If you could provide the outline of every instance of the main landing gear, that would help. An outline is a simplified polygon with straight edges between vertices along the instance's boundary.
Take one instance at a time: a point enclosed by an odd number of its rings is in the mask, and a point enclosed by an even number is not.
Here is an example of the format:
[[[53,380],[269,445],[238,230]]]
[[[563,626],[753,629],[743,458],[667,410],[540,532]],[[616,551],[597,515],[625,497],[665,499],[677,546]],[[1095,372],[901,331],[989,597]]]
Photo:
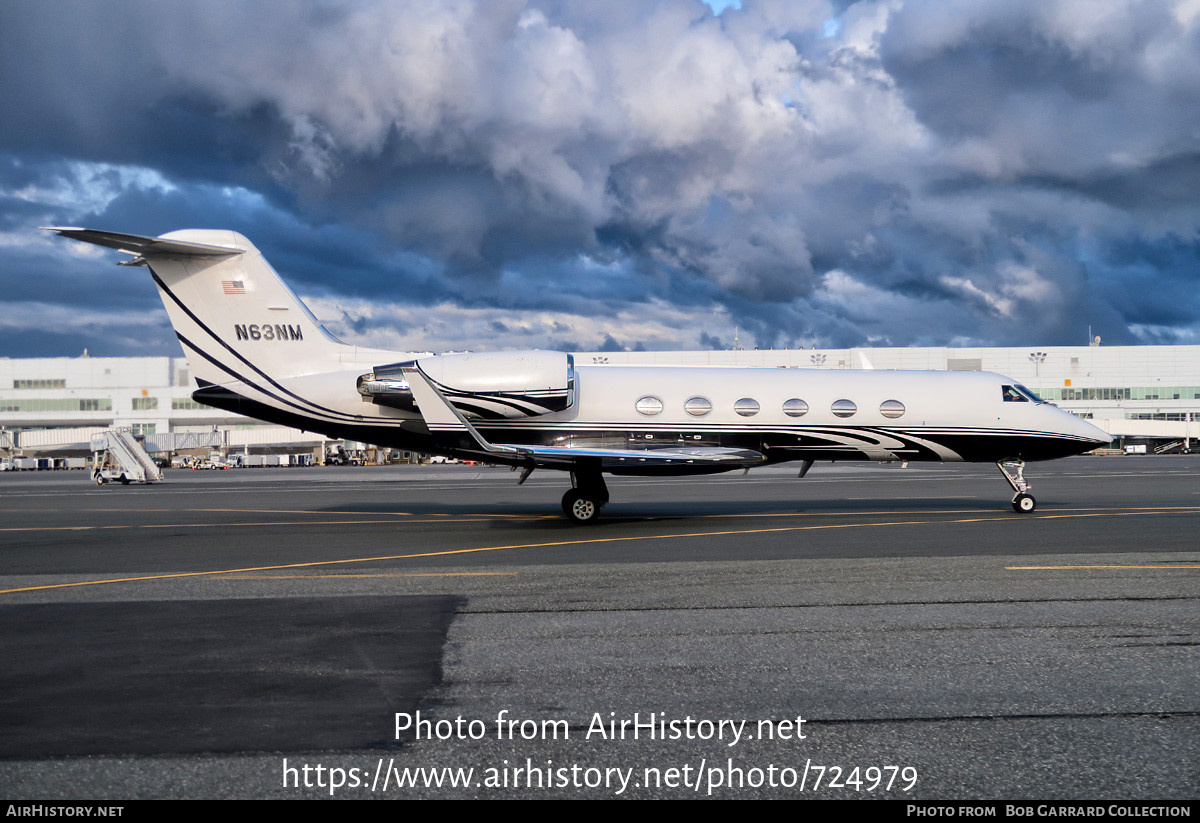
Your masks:
[[[562,499],[562,508],[565,514],[573,523],[582,524],[594,521],[600,510],[609,500],[609,494],[601,472],[571,472],[572,488],[565,493]]]
[[[1012,508],[1019,513],[1032,513],[1036,507],[1036,500],[1029,492],[1032,487],[1023,477],[1024,461],[1019,459],[1011,460],[998,461],[997,465],[1014,491],[1014,496],[1012,500]]]

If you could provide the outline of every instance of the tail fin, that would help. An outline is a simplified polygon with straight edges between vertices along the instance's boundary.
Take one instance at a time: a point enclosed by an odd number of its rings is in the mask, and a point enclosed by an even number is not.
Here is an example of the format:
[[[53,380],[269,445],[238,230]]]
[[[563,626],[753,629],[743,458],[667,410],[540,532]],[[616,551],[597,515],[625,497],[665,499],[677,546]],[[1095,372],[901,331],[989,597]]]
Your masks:
[[[180,230],[156,238],[72,228],[50,228],[62,236],[120,250],[136,256],[122,265],[146,265],[151,271],[171,321],[197,379],[218,385],[246,378],[251,372],[284,378],[336,369],[342,344],[330,335],[280,278],[250,241],[234,231],[202,230]]]

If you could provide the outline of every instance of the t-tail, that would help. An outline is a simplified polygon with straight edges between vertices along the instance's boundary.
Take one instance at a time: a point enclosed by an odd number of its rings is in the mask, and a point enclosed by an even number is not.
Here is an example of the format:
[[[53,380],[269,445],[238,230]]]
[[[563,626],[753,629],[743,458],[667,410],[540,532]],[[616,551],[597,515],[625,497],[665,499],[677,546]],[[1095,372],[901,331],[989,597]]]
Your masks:
[[[233,380],[254,384],[268,378],[283,379],[338,370],[346,346],[331,336],[277,274],[254,245],[238,232],[219,230],[181,230],[157,238],[74,228],[50,227],[58,235],[119,250],[134,256],[122,264],[148,266],[193,372],[200,384],[226,384]]]

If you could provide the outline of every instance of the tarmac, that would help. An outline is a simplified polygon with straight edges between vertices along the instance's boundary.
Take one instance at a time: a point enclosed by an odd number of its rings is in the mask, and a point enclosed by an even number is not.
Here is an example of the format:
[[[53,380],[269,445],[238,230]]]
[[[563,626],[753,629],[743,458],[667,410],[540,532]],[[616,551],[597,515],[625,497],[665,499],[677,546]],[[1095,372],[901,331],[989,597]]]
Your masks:
[[[162,485],[94,487],[82,472],[0,473],[0,792],[5,799],[408,797],[757,797],[1135,800],[1195,799],[1200,792],[1200,456],[1075,458],[1027,467],[1039,508],[1027,516],[1011,512],[1009,488],[993,465],[819,464],[802,480],[792,466],[692,479],[609,479],[612,500],[594,526],[572,526],[558,512],[566,476],[542,471],[520,487],[508,470],[460,465],[168,472]]]

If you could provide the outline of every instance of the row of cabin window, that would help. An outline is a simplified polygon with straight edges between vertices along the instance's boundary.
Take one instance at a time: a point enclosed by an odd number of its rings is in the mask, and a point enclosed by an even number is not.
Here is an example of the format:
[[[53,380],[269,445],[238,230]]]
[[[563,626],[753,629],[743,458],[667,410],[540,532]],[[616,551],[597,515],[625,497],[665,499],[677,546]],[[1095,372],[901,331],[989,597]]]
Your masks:
[[[712,410],[712,402],[707,398],[695,395],[684,402],[684,409],[688,414],[698,417],[708,415]],[[663,401],[655,396],[648,395],[639,398],[635,405],[636,411],[647,416],[657,415],[663,411]],[[810,410],[806,401],[793,397],[782,404],[783,413],[791,417],[802,417]],[[741,398],[734,403],[734,410],[738,415],[748,417],[756,415],[760,410],[760,404],[752,398]],[[834,416],[841,418],[852,417],[857,411],[857,406],[853,401],[846,399],[838,399],[832,405],[831,410]],[[898,418],[905,413],[905,407],[899,400],[885,400],[879,407],[880,414],[888,418]]]

